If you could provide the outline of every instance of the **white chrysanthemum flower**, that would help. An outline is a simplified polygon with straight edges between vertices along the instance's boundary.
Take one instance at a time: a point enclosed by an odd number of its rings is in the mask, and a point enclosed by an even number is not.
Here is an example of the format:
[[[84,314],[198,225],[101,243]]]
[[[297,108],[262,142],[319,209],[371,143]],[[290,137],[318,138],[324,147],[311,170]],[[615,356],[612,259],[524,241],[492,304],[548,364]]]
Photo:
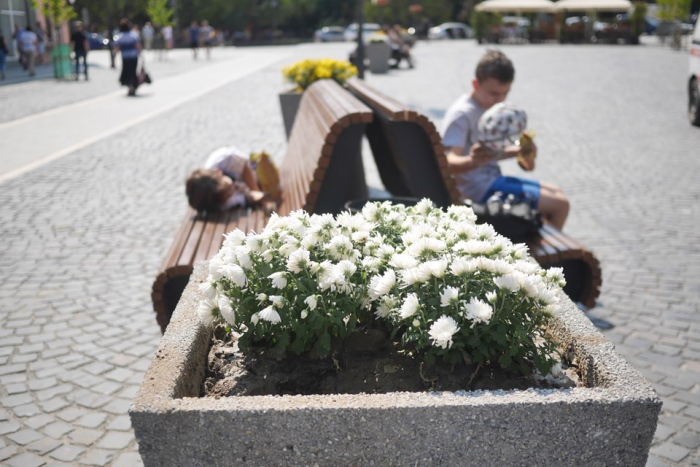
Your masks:
[[[216,283],[212,282],[210,275],[207,279],[207,281],[200,284],[199,287],[200,292],[208,299],[213,300],[217,297],[217,288]]]
[[[228,324],[233,325],[235,324],[235,316],[229,298],[223,295],[218,298],[217,304],[221,315]]]
[[[556,305],[559,301],[559,299],[555,292],[544,284],[539,284],[538,288],[538,294],[537,299],[543,306],[547,307],[552,305]]]
[[[198,306],[198,315],[200,320],[203,325],[207,327],[211,327],[216,319],[218,318],[219,314],[218,306],[214,300],[208,298],[201,301]]]
[[[373,276],[370,282],[368,293],[371,299],[375,300],[389,293],[396,283],[396,276],[393,269],[387,269],[387,271],[382,275]]]
[[[376,252],[376,256],[380,259],[384,261],[390,261],[395,251],[394,247],[390,245],[386,244],[381,244],[378,248]]]
[[[279,248],[279,252],[283,257],[288,257],[294,252],[301,248],[301,244],[300,244],[299,240],[294,237],[288,235],[285,239],[285,243]]]
[[[352,233],[351,238],[355,243],[359,243],[361,244],[366,242],[369,240],[370,236],[369,232],[365,231],[360,231]]]
[[[427,198],[423,198],[420,202],[415,205],[415,211],[423,215],[427,215],[433,208],[433,204],[431,200]]]
[[[260,293],[258,294],[257,294],[256,298],[260,304],[261,303],[264,302],[268,300],[268,296],[264,293]]]
[[[491,240],[497,236],[495,229],[489,224],[481,224],[477,226],[477,231],[476,235],[479,240]]]
[[[517,292],[520,288],[520,283],[518,279],[512,275],[506,275],[494,278],[494,282],[496,286],[502,289],[508,290],[512,292]]]
[[[390,265],[397,269],[409,269],[418,266],[419,262],[415,257],[406,254],[400,253],[402,254],[394,254],[391,259]]]
[[[566,282],[563,271],[563,268],[559,267],[552,267],[547,270],[546,275],[547,279],[548,279],[554,283],[559,285],[562,287],[566,285]]]
[[[497,300],[497,295],[496,291],[490,291],[492,292],[487,292],[485,295],[486,298],[489,303],[494,304]]]
[[[493,249],[493,245],[490,241],[482,240],[470,240],[461,245],[460,250],[467,254],[474,255],[484,255],[492,253]]]
[[[414,293],[409,293],[406,298],[400,309],[400,318],[404,319],[408,318],[414,315],[418,310],[420,305],[418,299],[417,295]]]
[[[224,247],[230,248],[242,245],[246,240],[246,234],[239,229],[235,229],[227,234],[224,234],[225,239],[223,243]]]
[[[453,205],[448,208],[447,213],[451,215],[455,216],[456,219],[468,221],[470,224],[476,221],[477,217],[471,208],[465,205]],[[463,223],[468,225],[466,221]]]
[[[304,301],[304,303],[308,306],[311,311],[315,310],[317,306],[317,299],[315,295],[312,295],[307,297]]]
[[[264,240],[262,236],[258,235],[251,235],[246,238],[245,244],[249,250],[256,253],[260,253],[264,247]]]
[[[290,254],[287,263],[287,269],[292,272],[297,274],[301,272],[308,264],[310,260],[310,252],[305,249],[298,249]]]
[[[285,301],[284,297],[277,295],[271,295],[268,297],[273,306],[279,309],[284,307],[284,303]]]
[[[365,219],[370,222],[375,222],[377,219],[377,212],[378,208],[376,203],[366,203],[362,210],[362,214]]]
[[[539,294],[537,285],[541,282],[541,278],[538,276],[534,276],[523,273],[516,270],[510,275],[517,279],[521,288],[531,297],[537,299]]]
[[[339,235],[334,237],[326,246],[331,257],[337,260],[348,259],[351,255],[353,250],[353,246],[349,238],[343,235]]]
[[[315,229],[309,229],[305,234],[300,243],[303,248],[307,250],[311,250],[318,243],[320,239],[318,231]]]
[[[418,257],[441,252],[446,248],[445,242],[439,239],[426,237],[417,240],[406,249],[406,253],[412,256]]]
[[[464,239],[474,239],[477,235],[477,230],[474,224],[464,222],[457,222],[459,223],[454,223],[450,226],[450,230],[456,234],[459,238]]]
[[[219,281],[223,276],[222,269],[226,264],[222,259],[219,254],[215,255],[209,262],[209,266],[210,276],[213,281]]]
[[[386,318],[392,311],[395,306],[392,299],[384,298],[380,303],[376,310],[375,315],[379,318]]]
[[[459,290],[456,288],[451,286],[447,286],[440,295],[441,303],[441,307],[447,307],[453,305],[457,303],[459,299]]]
[[[269,306],[259,312],[259,319],[275,324],[281,322],[281,318],[279,314],[273,306]]]
[[[420,327],[420,321],[418,319],[414,319],[412,322],[413,327],[417,327],[416,328]]]
[[[259,315],[258,313],[254,313],[251,317],[251,322],[254,326],[258,324],[259,320]]]
[[[511,256],[515,259],[522,259],[526,257],[527,256],[528,248],[526,244],[522,243],[514,244],[511,250]]]
[[[300,315],[301,320],[302,319],[304,319],[308,316],[308,312],[307,310],[303,310]]]
[[[278,289],[282,289],[286,287],[287,283],[286,272],[275,272],[267,277],[272,280],[272,286]]]
[[[380,259],[372,256],[363,257],[361,263],[364,270],[371,273],[377,272],[379,267],[381,263]]]
[[[473,272],[477,270],[477,266],[475,262],[463,257],[459,257],[454,260],[450,267],[450,270],[454,275],[459,276]]]
[[[432,276],[440,278],[444,276],[446,270],[448,265],[448,261],[444,259],[440,260],[436,260],[430,261],[423,263],[423,267],[427,268]]]
[[[465,305],[466,315],[466,319],[473,321],[472,328],[479,322],[486,324],[488,324],[493,314],[493,309],[491,305],[476,298],[473,296],[469,303]]]
[[[436,233],[434,227],[424,222],[419,223],[415,224],[413,220],[408,220],[406,228],[410,229],[401,236],[402,240],[405,245],[410,245],[414,243],[423,238],[430,237],[435,237]]]
[[[541,269],[539,265],[525,260],[520,260],[514,263],[514,268],[521,273],[528,275],[533,275],[538,274]]]
[[[423,283],[429,280],[431,276],[430,270],[422,264],[417,267],[409,269],[404,270],[400,272],[402,285],[404,288],[418,283]]]
[[[228,264],[220,268],[221,274],[225,277],[230,280],[239,287],[244,288],[247,282],[246,274],[243,269],[239,265],[233,264]]]
[[[337,265],[337,269],[338,273],[342,274],[347,280],[357,271],[357,266],[353,262],[346,260],[341,260]]]
[[[268,263],[272,262],[273,258],[273,250],[269,249],[266,249],[262,254],[262,256],[266,263]]]
[[[433,345],[442,348],[450,348],[453,343],[452,338],[460,329],[458,326],[456,321],[451,317],[443,315],[431,325],[428,333]]]

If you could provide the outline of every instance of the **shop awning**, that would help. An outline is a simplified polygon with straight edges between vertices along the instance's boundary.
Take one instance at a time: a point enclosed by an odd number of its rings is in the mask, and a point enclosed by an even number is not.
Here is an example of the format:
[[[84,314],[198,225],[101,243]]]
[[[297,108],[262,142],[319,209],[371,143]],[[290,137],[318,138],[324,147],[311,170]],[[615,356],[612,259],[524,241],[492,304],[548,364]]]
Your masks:
[[[631,2],[627,0],[560,0],[554,4],[557,10],[578,11],[628,11],[632,6]]]
[[[555,11],[555,4],[549,0],[487,0],[475,6],[476,11],[491,12],[497,12],[501,13],[508,12],[516,13],[531,12],[551,12]]]

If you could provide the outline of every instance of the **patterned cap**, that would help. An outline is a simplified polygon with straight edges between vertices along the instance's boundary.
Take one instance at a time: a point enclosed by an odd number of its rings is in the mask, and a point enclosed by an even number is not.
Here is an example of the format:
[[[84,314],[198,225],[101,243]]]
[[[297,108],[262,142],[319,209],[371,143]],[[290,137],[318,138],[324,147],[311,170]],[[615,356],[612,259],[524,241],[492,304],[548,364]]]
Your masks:
[[[505,145],[507,141],[513,142],[527,127],[527,116],[524,110],[520,109],[509,103],[504,103],[495,104],[482,115],[478,123],[478,140],[485,143],[494,149],[502,149]]]

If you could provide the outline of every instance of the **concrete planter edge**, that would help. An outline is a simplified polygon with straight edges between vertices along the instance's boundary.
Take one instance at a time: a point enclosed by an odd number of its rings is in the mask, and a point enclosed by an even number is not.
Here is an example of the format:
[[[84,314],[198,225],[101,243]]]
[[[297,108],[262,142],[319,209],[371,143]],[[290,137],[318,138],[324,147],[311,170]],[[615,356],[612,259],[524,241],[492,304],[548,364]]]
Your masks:
[[[200,263],[188,284],[129,411],[144,466],[311,465],[481,465],[645,465],[662,403],[648,382],[622,358],[574,304],[562,294],[562,306],[550,331],[578,357],[583,375],[590,387],[565,390],[477,391],[367,395],[258,396],[209,399],[199,398],[212,333],[199,324],[196,309],[201,297],[197,287],[207,275],[206,263]]]

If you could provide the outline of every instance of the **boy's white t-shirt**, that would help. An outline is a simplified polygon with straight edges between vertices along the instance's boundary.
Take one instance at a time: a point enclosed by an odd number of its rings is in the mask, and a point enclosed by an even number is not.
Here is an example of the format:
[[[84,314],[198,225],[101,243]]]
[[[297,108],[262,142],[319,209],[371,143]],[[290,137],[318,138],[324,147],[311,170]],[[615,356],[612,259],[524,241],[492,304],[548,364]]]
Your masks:
[[[445,147],[462,147],[465,154],[469,153],[470,147],[478,142],[478,122],[484,111],[469,95],[464,94],[450,106],[444,118],[441,131],[442,137],[442,142]],[[457,187],[463,197],[479,202],[486,194],[488,190],[501,173],[498,163],[494,160],[478,168],[463,173],[456,176]]]
[[[236,147],[231,146],[220,148],[211,153],[204,164],[204,168],[209,169],[218,169],[232,178],[236,187],[236,191],[221,208],[225,210],[237,206],[245,206],[246,202],[245,194],[249,191],[248,187],[242,180],[244,170],[247,163],[247,158],[245,154]]]

